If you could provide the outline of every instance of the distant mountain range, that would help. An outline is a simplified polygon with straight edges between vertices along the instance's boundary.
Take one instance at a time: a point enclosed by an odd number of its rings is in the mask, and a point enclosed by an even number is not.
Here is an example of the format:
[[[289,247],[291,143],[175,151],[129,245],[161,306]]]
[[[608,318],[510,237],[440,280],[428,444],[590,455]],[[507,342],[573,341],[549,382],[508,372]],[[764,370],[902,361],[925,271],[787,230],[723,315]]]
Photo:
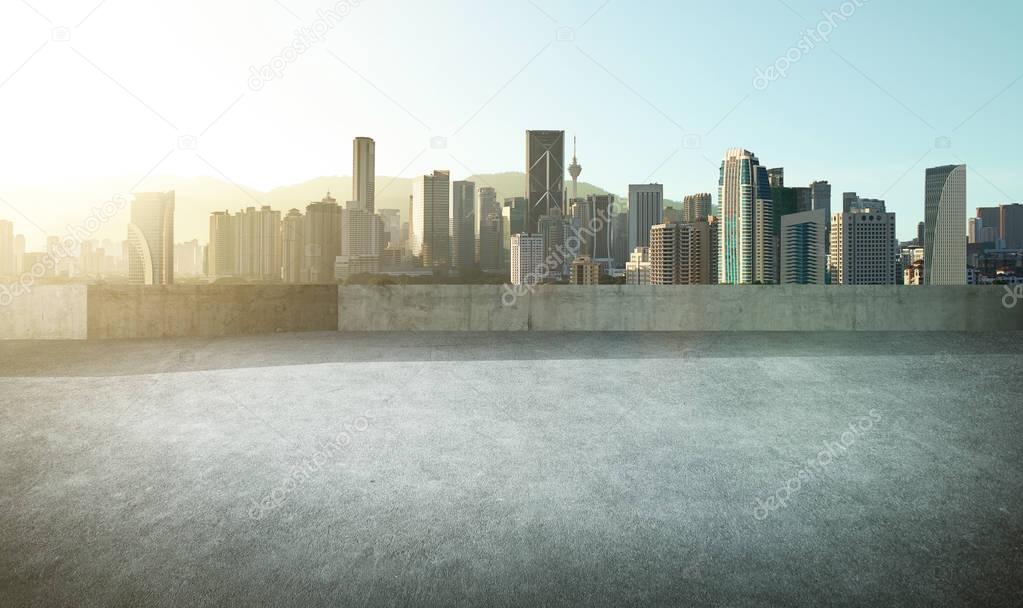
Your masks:
[[[322,200],[329,192],[341,204],[349,200],[352,188],[350,176],[317,177],[301,183],[277,188],[264,192],[211,177],[186,178],[170,176],[150,176],[138,191],[161,191],[174,190],[176,194],[175,225],[175,241],[180,242],[196,239],[203,243],[208,240],[210,212],[227,210],[233,212],[248,207],[267,205],[284,213],[293,208],[303,211],[310,202]],[[119,180],[110,178],[57,184],[44,188],[15,190],[5,194],[12,204],[21,203],[20,209],[51,234],[62,234],[67,224],[83,221],[92,206],[107,200],[115,192],[123,192],[126,184],[133,183],[128,179]],[[378,176],[376,180],[376,203],[378,209],[398,209],[405,220],[414,178]],[[481,187],[495,187],[499,200],[524,194],[526,177],[520,172],[475,175],[467,178]],[[123,211],[97,234],[97,238],[123,239],[128,218],[128,211]],[[15,220],[16,232],[29,234],[35,229],[16,215],[7,218],[6,210],[0,209],[0,218]],[[578,182],[578,195],[607,194],[606,190],[587,182]],[[678,202],[666,200],[666,205],[679,206]]]

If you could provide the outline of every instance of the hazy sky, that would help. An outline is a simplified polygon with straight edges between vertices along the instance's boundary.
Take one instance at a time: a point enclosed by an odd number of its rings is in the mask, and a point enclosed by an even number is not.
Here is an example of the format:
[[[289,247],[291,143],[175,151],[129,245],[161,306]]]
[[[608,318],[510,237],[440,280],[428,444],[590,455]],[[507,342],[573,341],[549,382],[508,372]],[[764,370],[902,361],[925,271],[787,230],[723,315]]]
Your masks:
[[[525,129],[563,129],[578,136],[583,179],[620,193],[632,182],[660,181],[671,199],[699,190],[716,192],[717,166],[727,147],[752,149],[767,166],[785,166],[790,185],[830,179],[837,204],[844,189],[886,199],[899,216],[899,235],[908,239],[923,216],[924,167],[964,162],[970,165],[969,206],[1023,200],[1018,146],[1023,137],[1023,47],[1017,25],[1023,21],[1023,3],[1011,0],[971,3],[936,0],[862,0],[826,23],[821,11],[842,11],[842,1],[526,0],[368,0],[340,4],[348,15],[284,67],[283,74],[252,91],[250,67],[271,63],[304,27],[317,27],[317,10],[335,7],[332,0],[5,0],[0,6],[0,198],[8,186],[102,176],[140,178],[145,174],[212,175],[266,190],[321,175],[350,174],[352,137],[365,134],[378,140],[377,173],[409,176],[444,167],[455,175],[523,169]],[[792,61],[785,76],[753,83],[755,75],[787,54]],[[827,42],[808,43],[807,29],[829,34]],[[435,136],[448,138],[444,150],[429,147]],[[26,213],[46,201],[20,201]],[[0,202],[0,217],[20,219]]]

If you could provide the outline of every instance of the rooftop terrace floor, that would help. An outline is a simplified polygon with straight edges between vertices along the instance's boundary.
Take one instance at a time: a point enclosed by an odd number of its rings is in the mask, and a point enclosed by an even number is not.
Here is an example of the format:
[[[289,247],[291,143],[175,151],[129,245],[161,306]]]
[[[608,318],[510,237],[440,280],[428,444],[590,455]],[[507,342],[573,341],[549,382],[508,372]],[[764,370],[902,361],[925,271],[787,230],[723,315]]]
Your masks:
[[[252,605],[361,606],[438,605],[728,605],[1020,605],[1023,600],[1023,333],[425,334],[313,333],[244,338],[0,344],[0,605]]]

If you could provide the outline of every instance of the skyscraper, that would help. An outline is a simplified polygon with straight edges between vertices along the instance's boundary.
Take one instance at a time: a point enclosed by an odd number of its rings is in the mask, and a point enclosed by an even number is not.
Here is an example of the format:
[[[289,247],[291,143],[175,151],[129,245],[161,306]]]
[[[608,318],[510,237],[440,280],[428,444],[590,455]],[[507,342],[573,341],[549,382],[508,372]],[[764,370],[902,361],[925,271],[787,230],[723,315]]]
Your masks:
[[[855,204],[858,198],[857,192],[844,192],[843,195],[843,213],[849,213],[851,210],[851,206]]]
[[[306,208],[302,231],[304,242],[304,258],[300,282],[316,284],[335,284],[335,259],[342,254],[341,246],[342,224],[342,210],[335,199],[328,192],[326,197],[319,202],[310,203]]]
[[[273,211],[268,205],[258,209],[251,207],[241,211],[236,217],[238,253],[238,276],[249,279],[265,281],[281,280],[282,255],[281,246],[281,220],[279,211]]]
[[[466,270],[475,267],[476,231],[476,186],[474,182],[464,181],[456,181],[452,183],[451,198],[451,227],[450,231],[451,245],[451,265],[453,269]]]
[[[281,228],[282,238],[282,278],[285,283],[293,284],[302,283],[302,269],[304,257],[304,241],[303,237],[304,219],[302,213],[297,209],[291,209],[283,219]]]
[[[1009,204],[1005,205],[1000,205],[999,210],[1000,237],[1004,242],[1004,247],[1008,249],[1023,249],[1023,205],[1019,204]]]
[[[144,193],[136,194],[131,205],[131,222],[128,227],[128,279],[130,283],[149,285],[173,285],[174,225],[175,191],[165,193]]]
[[[564,175],[565,171],[564,154],[564,131],[526,131],[526,190],[528,202],[526,230],[534,234],[540,216],[547,214],[554,208],[565,214],[564,195]]]
[[[925,257],[924,262],[925,284],[930,285],[963,285],[967,284],[966,263],[966,165],[950,165],[926,169],[925,208]]]
[[[629,249],[633,250],[639,247],[650,247],[650,229],[662,222],[664,206],[663,197],[663,184],[650,184],[640,185],[634,184],[629,186]]]
[[[853,192],[843,193],[843,213],[849,213],[856,212],[857,209],[863,209],[867,208],[882,212],[886,211],[886,204],[884,200],[878,199],[860,197],[857,193]]]
[[[824,210],[825,228],[824,237],[825,251],[827,251],[830,245],[830,226],[832,214],[832,187],[828,181],[813,181],[808,188],[810,195],[810,210]]]
[[[206,257],[206,273],[213,280],[220,278],[236,276],[238,272],[237,259],[238,242],[237,238],[236,219],[227,211],[211,213],[209,227],[209,238]]]
[[[541,216],[538,223],[538,233],[544,240],[544,252],[545,260],[549,261],[549,268],[551,275],[557,278],[563,275],[569,262],[567,258],[569,257],[565,247],[566,243],[565,219],[556,208],[550,214]]]
[[[774,218],[770,184],[767,171],[752,152],[739,148],[729,149],[721,165],[719,181],[720,227],[719,282],[725,284],[775,283],[775,265],[773,229]]]
[[[593,214],[589,224],[581,227],[587,235],[592,235],[591,250],[590,255],[594,261],[606,268],[611,268],[612,228],[613,218],[616,212],[615,196],[611,194],[589,195],[586,200],[591,203]]]
[[[503,242],[504,218],[500,212],[491,211],[486,221],[480,228],[479,243],[479,263],[481,271],[490,272],[500,272],[506,270]]]
[[[384,227],[379,215],[367,213],[357,201],[349,201],[341,212],[341,230],[339,252],[335,259],[335,278],[344,279],[353,274],[379,272],[382,250],[380,246],[384,239]]]
[[[400,247],[402,238],[401,235],[401,212],[397,209],[380,209],[377,213],[380,217],[383,223],[385,236],[384,239],[384,247],[396,249]]]
[[[898,279],[897,261],[899,253],[896,231],[895,213],[888,213],[881,209],[853,206],[850,213],[834,214],[832,219],[831,252],[831,269],[832,283],[847,285],[885,285],[896,284]]]
[[[20,234],[17,234],[14,239],[14,252],[15,272],[20,274],[27,271],[26,265],[24,262],[24,258],[26,251],[26,241],[24,235]]]
[[[413,183],[412,214],[412,254],[420,258],[421,266],[428,268],[447,268],[450,263],[450,240],[449,236],[451,183],[449,171],[435,171],[431,174],[418,177]]]
[[[812,187],[784,187],[783,168],[769,170],[769,180],[771,184],[772,210],[773,210],[772,237],[774,242],[775,272],[776,277],[780,277],[781,252],[780,248],[781,238],[781,219],[786,215],[811,211],[813,206],[813,196]]]
[[[976,209],[976,217],[981,220],[984,228],[989,228],[993,231],[994,241],[1002,240],[1001,213],[1000,207],[980,207]]]
[[[596,235],[592,229],[595,225],[594,219],[595,215],[594,207],[595,205],[595,198],[591,196],[584,199],[573,199],[571,207],[571,218],[579,240],[578,254],[582,256],[592,256],[593,254]]]
[[[982,219],[978,218],[968,218],[968,244],[992,244],[998,241],[998,236],[994,228],[985,226]]]
[[[503,248],[506,259],[510,254],[510,248],[511,244],[510,237],[515,234],[526,232],[527,219],[528,213],[528,199],[525,197],[511,197],[504,200],[502,212],[503,217],[502,220],[502,238]]]
[[[810,210],[815,210],[822,209],[825,213],[825,222],[830,224],[831,210],[831,203],[832,189],[829,181],[814,181],[809,185],[810,199]]]
[[[6,220],[0,220],[0,277],[13,277],[17,271],[16,265],[14,235],[13,223]]]
[[[497,191],[491,187],[480,187],[477,192],[478,203],[476,211],[477,215],[477,257],[481,270],[488,271],[499,271],[504,269],[503,258],[503,222],[502,207],[497,198]]]
[[[383,221],[380,215],[368,212],[360,201],[349,201],[341,212],[342,226],[339,255],[347,258],[354,263],[356,258],[361,258],[361,263],[371,266],[379,261],[380,255],[385,245],[385,234]]]
[[[511,236],[510,277],[512,285],[534,285],[543,281],[546,275],[544,264],[544,247],[543,236],[536,234],[520,233]]]
[[[352,200],[359,202],[370,214],[375,213],[375,143],[373,139],[366,137],[356,137],[353,142],[353,157]]]
[[[716,260],[718,245],[718,226],[715,218],[711,217],[706,221],[690,223],[669,223],[656,225],[651,228],[649,253],[650,273],[650,285],[676,285],[713,284],[717,282]]]
[[[196,277],[202,275],[203,263],[203,248],[197,239],[176,244],[174,258],[175,270],[175,276],[185,276]],[[91,275],[98,275],[106,272],[105,261],[105,251],[101,248],[94,250],[87,257],[85,249],[87,244],[83,242],[83,256],[85,272]]]
[[[682,222],[691,222],[704,221],[712,214],[712,195],[709,193],[686,195],[683,200],[682,217]]]
[[[611,222],[611,248],[612,268],[619,269],[624,269],[630,260],[630,254],[628,237],[629,217],[628,210],[621,205],[614,205],[614,213]]]
[[[827,225],[824,208],[810,211],[786,215],[781,218],[780,250],[781,260],[780,284],[824,284],[825,280],[826,257],[825,236]]]
[[[631,285],[646,285],[650,284],[650,276],[651,266],[648,248],[638,248],[631,253],[629,262],[626,263],[626,284]]]

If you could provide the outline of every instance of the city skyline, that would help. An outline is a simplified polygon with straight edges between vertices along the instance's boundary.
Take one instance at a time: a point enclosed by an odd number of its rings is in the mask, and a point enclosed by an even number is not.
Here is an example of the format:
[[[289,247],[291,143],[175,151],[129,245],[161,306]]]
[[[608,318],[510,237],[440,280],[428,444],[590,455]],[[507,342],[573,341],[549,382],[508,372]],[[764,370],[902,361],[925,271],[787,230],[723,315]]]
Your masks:
[[[323,201],[308,204],[306,216],[294,208],[287,213],[293,225],[282,224],[280,212],[265,206],[209,214],[209,247],[200,246],[197,240],[177,243],[174,238],[174,192],[138,193],[131,205],[132,220],[122,245],[129,283],[170,284],[177,267],[190,269],[185,276],[271,281],[324,283],[359,275],[422,267],[465,275],[481,270],[498,271],[511,249],[509,239],[520,230],[528,236],[529,198],[508,199],[494,231],[475,218],[486,207],[492,217],[498,210],[496,190],[486,186],[477,191],[474,182],[450,180],[450,171],[436,171],[413,182],[406,223],[394,208],[369,213],[376,178],[371,169],[360,171],[368,155],[371,167],[375,144],[371,138],[357,137],[353,143],[353,173],[363,176],[352,184],[353,200],[340,206],[329,191]],[[926,221],[918,223],[918,238],[901,244],[896,237],[895,213],[887,213],[885,201],[843,192],[842,212],[830,216],[832,194],[829,181],[814,181],[809,188],[784,188],[784,168],[765,168],[751,151],[735,148],[727,151],[719,171],[719,207],[714,218],[715,269],[720,257],[720,275],[689,282],[735,284],[820,282],[826,271],[817,265],[820,247],[830,252],[826,284],[902,284],[903,271],[922,264],[926,284],[965,284],[979,281],[981,258],[967,259],[967,242],[980,245],[997,233],[1000,241],[983,245],[990,250],[1018,241],[1021,204],[976,209],[977,217],[966,222],[967,167],[955,165],[927,168]],[[682,205],[665,213],[662,184],[632,185],[627,212],[615,211],[614,195],[593,195],[574,199],[566,216],[557,205],[546,204],[537,222],[547,258],[560,260],[548,269],[553,281],[564,280],[575,256],[593,256],[609,277],[627,278],[625,248],[619,251],[614,239],[628,239],[628,253],[649,250],[650,263],[665,264],[648,244],[661,220],[684,227],[684,235],[699,224],[688,216],[701,215],[712,199],[710,194],[687,195]],[[25,272],[21,256],[56,256],[53,276],[100,275],[118,271],[119,262],[109,262],[110,245],[93,238],[95,225],[110,219],[116,208],[111,213],[62,237],[47,236],[46,252],[25,252],[23,235],[14,235],[12,223],[4,221],[0,264]],[[537,201],[550,197],[550,183],[565,185],[549,169],[558,163],[564,132],[546,130],[540,154],[527,153],[526,191]],[[786,245],[788,227],[809,210],[820,213],[825,227],[813,229],[826,240],[808,248]],[[523,201],[518,228],[509,200]],[[837,223],[831,246],[827,247],[829,219]],[[333,219],[324,224],[314,212],[326,210]],[[785,268],[800,268],[798,278],[786,277]],[[527,152],[538,132],[526,131]],[[541,180],[528,174],[542,163]],[[504,253],[492,250],[502,237],[505,241]],[[174,252],[180,249],[187,259],[179,265]],[[723,239],[716,238],[719,218],[724,231]],[[978,232],[987,222],[998,227]],[[537,183],[548,192],[537,196]],[[437,181],[442,189],[423,183]]]
[[[668,199],[716,189],[713,168],[723,150],[737,146],[755,150],[769,167],[787,166],[791,184],[829,179],[835,192],[854,191],[887,200],[892,211],[915,219],[923,185],[912,176],[923,167],[966,163],[973,178],[967,208],[1023,201],[1023,182],[1010,163],[1022,120],[1011,110],[1020,97],[1017,75],[986,59],[1015,53],[1013,36],[974,36],[969,50],[945,48],[928,34],[943,29],[1006,28],[1023,8],[1011,5],[1005,18],[991,24],[964,6],[949,4],[923,22],[916,18],[923,4],[865,2],[833,25],[829,41],[800,56],[783,78],[755,81],[756,76],[792,48],[840,2],[758,3],[747,10],[697,2],[642,5],[550,2],[465,8],[451,1],[424,7],[361,2],[331,26],[326,36],[256,91],[246,85],[252,67],[265,65],[298,28],[315,22],[317,2],[286,2],[297,17],[274,4],[251,6],[229,1],[212,8],[189,2],[167,16],[168,28],[145,27],[153,18],[144,1],[128,7],[103,7],[85,19],[69,2],[40,8],[50,23],[17,2],[1,9],[5,22],[15,24],[8,58],[0,64],[0,107],[22,120],[10,121],[9,144],[16,150],[0,183],[0,217],[18,221],[16,209],[53,234],[93,203],[127,189],[143,176],[207,176],[262,190],[347,172],[346,142],[369,133],[386,150],[375,163],[378,175],[413,177],[437,169],[451,169],[453,179],[520,168],[522,128],[557,128],[577,137],[584,179],[622,196],[629,183],[663,182]],[[408,19],[447,28],[464,9],[495,27],[528,33],[481,53],[483,32],[411,54],[403,37]],[[249,37],[224,26],[220,41],[198,35],[191,53],[172,58],[170,30],[190,34],[199,23],[221,24],[242,9],[262,36]],[[450,64],[477,76],[472,94],[452,95],[443,74],[431,83],[427,65]],[[100,192],[53,196],[57,183],[108,175],[118,186]],[[597,85],[604,96],[576,96],[564,109],[545,102],[535,91],[570,91]],[[621,35],[625,28],[641,28],[650,35],[628,46],[595,44]],[[669,36],[665,28],[677,18],[706,25],[685,37]],[[736,29],[736,48],[722,49],[714,37],[728,26]],[[81,91],[72,107],[51,83]],[[124,18],[139,23],[138,33],[109,30]],[[170,83],[159,70],[143,70],[147,60],[180,76]],[[106,39],[132,45],[136,52],[125,58]],[[241,195],[216,207],[238,208],[253,205]],[[937,86],[950,69],[957,73],[957,87]],[[61,133],[61,146],[50,146],[39,133]],[[714,91],[704,96],[677,96],[678,88]],[[912,224],[900,222],[900,239],[911,238]],[[372,62],[371,51],[403,61]],[[166,190],[141,183],[136,191]],[[828,97],[804,95],[809,86]]]

